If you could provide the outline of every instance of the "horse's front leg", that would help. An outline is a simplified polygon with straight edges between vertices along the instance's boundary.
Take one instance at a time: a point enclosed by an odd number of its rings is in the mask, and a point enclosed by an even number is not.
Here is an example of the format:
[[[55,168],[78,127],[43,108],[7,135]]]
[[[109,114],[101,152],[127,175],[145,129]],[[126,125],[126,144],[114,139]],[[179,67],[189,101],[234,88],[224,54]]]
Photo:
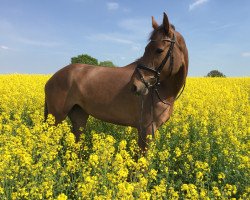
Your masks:
[[[151,124],[147,126],[143,126],[139,128],[138,129],[138,144],[143,154],[146,154],[144,153],[148,150],[150,139],[149,141],[148,135],[154,135],[154,133],[156,130],[156,128],[155,123],[151,123]]]
[[[149,138],[146,136],[151,135],[152,135],[152,139],[154,139],[155,131],[163,124],[167,121],[168,121],[172,112],[173,108],[168,106],[167,108],[163,108],[166,110],[159,115],[155,114],[154,118],[154,122],[152,119],[152,122],[147,125],[143,124],[139,126],[138,131],[138,144],[141,149],[141,150],[145,155],[145,153],[148,149],[149,145]]]

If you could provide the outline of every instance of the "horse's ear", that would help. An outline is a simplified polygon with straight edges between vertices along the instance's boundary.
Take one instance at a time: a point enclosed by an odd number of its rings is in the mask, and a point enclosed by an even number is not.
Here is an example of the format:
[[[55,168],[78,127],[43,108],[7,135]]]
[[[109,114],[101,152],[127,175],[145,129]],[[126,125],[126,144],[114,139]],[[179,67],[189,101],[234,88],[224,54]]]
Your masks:
[[[168,36],[170,29],[170,25],[168,17],[166,13],[164,11],[164,13],[163,16],[164,14],[163,19],[163,26],[166,33]]]
[[[155,29],[157,29],[159,25],[158,25],[153,16],[152,17],[152,27]]]

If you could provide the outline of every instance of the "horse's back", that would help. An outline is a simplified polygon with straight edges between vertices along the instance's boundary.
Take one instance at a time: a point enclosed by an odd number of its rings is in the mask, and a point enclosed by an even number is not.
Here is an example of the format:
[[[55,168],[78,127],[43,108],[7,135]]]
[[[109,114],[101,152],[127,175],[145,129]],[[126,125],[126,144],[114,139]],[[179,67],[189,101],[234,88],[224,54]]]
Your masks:
[[[54,74],[47,82],[45,86],[45,92],[48,92],[53,89],[60,90],[68,90],[71,85],[75,75],[80,69],[88,67],[88,65],[82,64],[71,64],[61,69]]]

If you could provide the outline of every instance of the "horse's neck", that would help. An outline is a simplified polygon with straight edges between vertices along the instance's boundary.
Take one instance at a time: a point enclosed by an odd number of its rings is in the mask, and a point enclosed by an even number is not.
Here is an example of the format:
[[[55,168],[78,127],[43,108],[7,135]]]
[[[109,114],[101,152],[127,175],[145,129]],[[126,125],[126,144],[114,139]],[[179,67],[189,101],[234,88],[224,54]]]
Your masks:
[[[164,100],[168,100],[171,99],[175,97],[175,82],[172,78],[168,79],[170,78],[167,79],[163,81],[162,82],[159,87],[158,92],[159,90],[159,94]]]
[[[183,86],[185,81],[185,75],[182,71],[182,68],[178,73],[172,76],[165,79],[162,83],[160,87],[159,93],[166,99],[172,99],[176,98],[176,97]]]
[[[137,61],[134,62],[120,68],[126,69],[127,68],[135,69],[137,65]]]

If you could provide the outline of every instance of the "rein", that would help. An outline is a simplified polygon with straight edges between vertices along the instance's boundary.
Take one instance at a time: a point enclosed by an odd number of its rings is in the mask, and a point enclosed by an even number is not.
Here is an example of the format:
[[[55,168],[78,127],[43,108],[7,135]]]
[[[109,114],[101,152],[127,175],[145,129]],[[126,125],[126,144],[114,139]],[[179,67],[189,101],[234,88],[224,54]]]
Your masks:
[[[172,39],[162,39],[163,41],[167,41],[171,43],[166,55],[159,66],[155,69],[149,67],[143,64],[138,64],[136,68],[136,70],[139,75],[140,79],[144,85],[148,88],[152,88],[151,95],[151,108],[152,128],[152,136],[154,139],[154,124],[153,126],[154,118],[154,105],[153,107],[154,101],[154,92],[155,92],[159,100],[166,105],[171,106],[173,102],[177,100],[180,97],[184,90],[185,86],[185,81],[182,87],[181,92],[176,96],[172,102],[169,102],[165,101],[161,98],[157,87],[160,86],[160,75],[167,61],[170,59],[170,67],[169,65],[170,70],[169,77],[172,74],[174,61],[173,54],[174,45],[176,41],[176,38],[174,34]],[[154,74],[155,81],[154,84],[149,84],[151,83],[146,82],[143,76],[140,71],[141,70],[139,69],[148,71]],[[144,102],[142,96],[141,101],[141,113],[140,126],[142,132],[143,112]],[[142,139],[144,138],[141,138],[146,145],[148,143]],[[154,41],[156,40],[152,40],[150,41]]]

